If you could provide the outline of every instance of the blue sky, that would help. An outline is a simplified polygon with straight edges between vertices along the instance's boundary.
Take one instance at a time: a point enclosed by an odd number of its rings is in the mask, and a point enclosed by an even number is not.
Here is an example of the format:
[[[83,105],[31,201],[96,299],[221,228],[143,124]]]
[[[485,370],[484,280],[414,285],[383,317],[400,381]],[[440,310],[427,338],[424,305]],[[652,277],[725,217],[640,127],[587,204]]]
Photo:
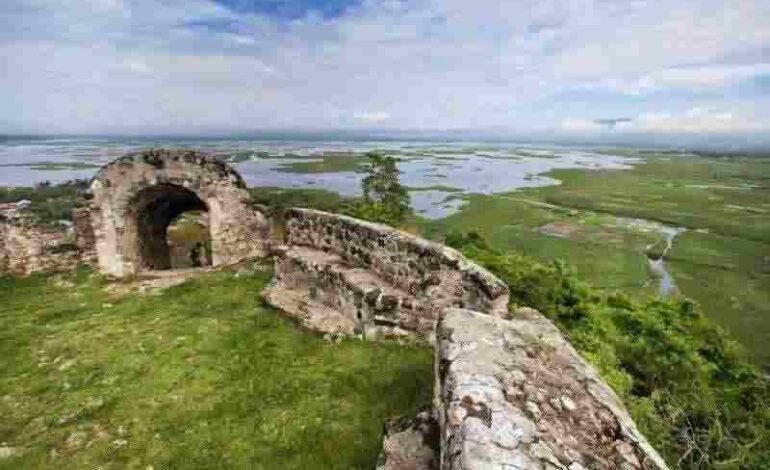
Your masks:
[[[301,18],[309,14],[316,14],[328,19],[340,16],[350,9],[358,5],[360,1],[346,0],[302,0],[298,1],[278,0],[215,0],[216,3],[237,13],[254,14],[261,14],[281,20],[293,20]]]
[[[266,129],[324,129],[489,130],[517,135],[547,133],[570,136],[667,135],[768,135],[770,126],[770,0],[471,0],[308,0],[186,0],[2,0],[0,10],[0,132],[107,133],[196,133]]]

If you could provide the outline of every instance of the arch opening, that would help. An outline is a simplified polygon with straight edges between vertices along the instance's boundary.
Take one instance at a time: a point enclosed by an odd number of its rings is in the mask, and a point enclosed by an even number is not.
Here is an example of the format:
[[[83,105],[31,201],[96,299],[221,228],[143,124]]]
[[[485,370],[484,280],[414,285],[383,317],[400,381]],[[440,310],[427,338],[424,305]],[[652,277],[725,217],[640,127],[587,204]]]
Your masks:
[[[208,212],[199,210],[184,212],[171,222],[167,230],[167,243],[169,247],[171,269],[185,269],[212,266],[212,255],[211,236]]]
[[[136,195],[133,206],[136,223],[136,236],[133,244],[135,257],[138,261],[139,269],[143,271],[175,269],[211,265],[211,237],[208,219],[208,206],[192,191],[182,186],[171,184],[160,184],[140,190]]]

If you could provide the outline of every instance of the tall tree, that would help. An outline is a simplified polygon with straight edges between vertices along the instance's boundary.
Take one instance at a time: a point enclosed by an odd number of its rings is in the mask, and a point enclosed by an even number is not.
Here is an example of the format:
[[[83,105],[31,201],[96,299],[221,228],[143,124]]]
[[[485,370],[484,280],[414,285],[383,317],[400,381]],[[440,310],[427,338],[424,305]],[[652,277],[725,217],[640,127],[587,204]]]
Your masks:
[[[356,206],[356,216],[369,220],[396,226],[401,225],[412,212],[410,205],[410,199],[407,189],[400,182],[400,172],[397,167],[397,160],[391,156],[383,156],[376,153],[367,153],[369,161],[366,166],[367,175],[362,182],[363,201]]]

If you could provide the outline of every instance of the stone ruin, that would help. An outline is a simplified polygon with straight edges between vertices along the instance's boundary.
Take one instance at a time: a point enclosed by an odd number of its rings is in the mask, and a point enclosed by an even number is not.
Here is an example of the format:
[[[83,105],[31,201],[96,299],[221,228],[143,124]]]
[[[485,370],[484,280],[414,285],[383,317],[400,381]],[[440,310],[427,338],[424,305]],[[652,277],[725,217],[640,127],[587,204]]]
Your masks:
[[[122,157],[101,168],[92,181],[88,203],[74,212],[73,239],[66,263],[51,263],[41,234],[22,217],[0,213],[0,273],[21,273],[74,266],[78,261],[94,264],[102,273],[116,278],[171,268],[167,229],[180,214],[191,211],[207,211],[214,267],[252,258],[270,256],[275,259],[275,277],[263,292],[264,299],[310,330],[336,335],[354,335],[364,339],[410,337],[435,345],[434,404],[413,418],[401,418],[386,423],[379,469],[431,469],[454,470],[499,469],[665,469],[667,465],[639,432],[617,396],[569,344],[551,322],[533,309],[523,308],[508,312],[508,288],[501,280],[452,249],[388,227],[340,215],[302,208],[289,209],[269,220],[266,209],[252,203],[242,178],[230,167],[197,152],[185,150],[152,150]]]
[[[151,150],[120,158],[101,168],[91,183],[90,222],[99,269],[102,273],[117,277],[132,276],[143,271],[162,270],[171,268],[171,258],[167,238],[168,226],[181,214],[191,211],[207,211],[211,245],[211,262],[213,266],[225,265],[250,257],[260,257],[268,254],[269,223],[265,215],[252,206],[245,183],[238,173],[226,164],[197,152],[188,150]]]

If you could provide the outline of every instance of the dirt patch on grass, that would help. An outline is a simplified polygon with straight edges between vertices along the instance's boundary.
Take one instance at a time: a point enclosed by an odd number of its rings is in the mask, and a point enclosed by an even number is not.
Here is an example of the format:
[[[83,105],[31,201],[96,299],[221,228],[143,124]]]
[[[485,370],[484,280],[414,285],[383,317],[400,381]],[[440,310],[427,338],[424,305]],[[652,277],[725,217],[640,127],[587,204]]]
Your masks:
[[[545,235],[558,237],[561,238],[568,238],[581,228],[570,222],[562,221],[557,221],[546,224],[536,228],[535,232]]]

